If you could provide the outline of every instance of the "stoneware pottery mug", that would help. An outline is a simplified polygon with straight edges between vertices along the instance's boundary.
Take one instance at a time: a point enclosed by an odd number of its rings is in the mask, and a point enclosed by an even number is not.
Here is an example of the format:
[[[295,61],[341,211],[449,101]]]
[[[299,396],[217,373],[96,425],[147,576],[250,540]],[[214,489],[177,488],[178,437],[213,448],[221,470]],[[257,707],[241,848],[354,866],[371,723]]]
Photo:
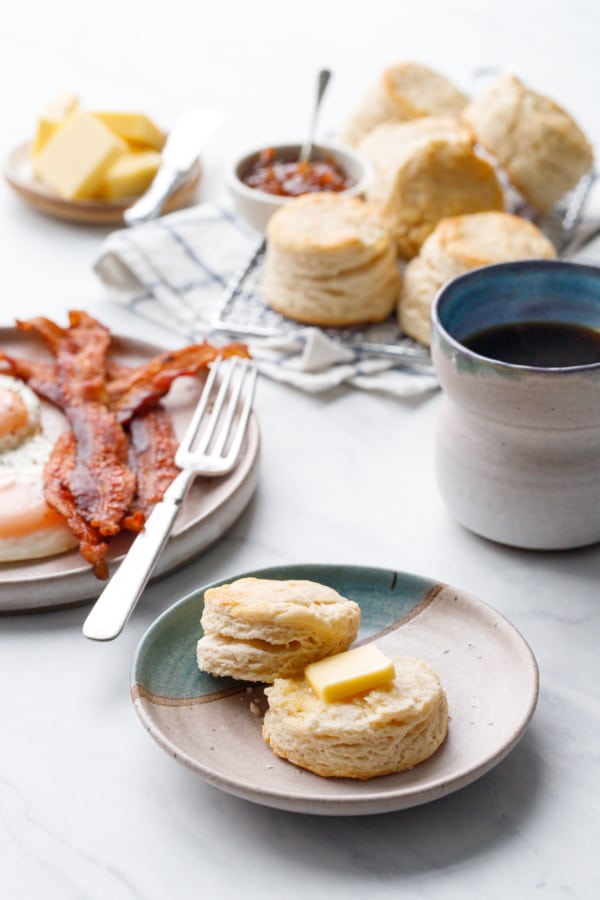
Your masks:
[[[573,548],[600,541],[600,268],[568,262],[532,260],[482,267],[458,277],[441,290],[432,307],[432,358],[444,395],[436,436],[436,472],[440,493],[455,519],[478,535],[515,547],[550,550]],[[509,363],[511,346],[521,333],[533,335],[531,346]]]

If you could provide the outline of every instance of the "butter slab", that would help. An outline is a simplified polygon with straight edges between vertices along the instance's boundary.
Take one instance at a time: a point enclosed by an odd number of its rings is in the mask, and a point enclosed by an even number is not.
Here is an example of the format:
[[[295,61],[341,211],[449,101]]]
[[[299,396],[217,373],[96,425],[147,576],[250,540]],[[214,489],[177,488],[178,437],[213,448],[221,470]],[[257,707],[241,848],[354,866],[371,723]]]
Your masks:
[[[345,699],[391,682],[396,674],[393,662],[384,655],[375,644],[368,644],[325,658],[306,666],[304,674],[314,693],[325,702],[333,702]]]

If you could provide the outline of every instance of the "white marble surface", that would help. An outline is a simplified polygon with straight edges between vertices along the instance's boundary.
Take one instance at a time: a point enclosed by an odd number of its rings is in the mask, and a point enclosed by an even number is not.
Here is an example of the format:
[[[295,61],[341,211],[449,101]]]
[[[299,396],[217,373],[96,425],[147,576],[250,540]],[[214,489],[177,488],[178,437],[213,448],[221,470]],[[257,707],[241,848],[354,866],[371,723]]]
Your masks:
[[[123,636],[112,644],[92,644],[80,635],[85,609],[0,619],[0,849],[1,895],[11,900],[91,898],[116,900],[209,897],[419,898],[598,897],[600,874],[598,847],[598,666],[600,550],[596,547],[560,554],[539,554],[505,549],[479,539],[455,525],[443,507],[432,474],[432,441],[440,397],[410,403],[344,389],[318,399],[263,380],[256,399],[264,443],[260,486],[254,501],[228,536],[199,560],[149,589]],[[335,561],[395,567],[454,583],[485,600],[510,618],[530,642],[541,667],[541,699],[532,725],[518,748],[490,774],[458,794],[412,811],[357,819],[326,819],[272,811],[220,793],[168,758],[141,728],[128,697],[128,675],[134,649],[145,629],[164,607],[199,584],[266,564]],[[1,155],[30,135],[36,110],[52,92],[67,86],[81,93],[87,106],[144,106],[167,124],[188,106],[204,102],[224,108],[229,123],[205,156],[204,198],[221,196],[223,166],[238,150],[301,134],[306,126],[315,70],[326,64],[336,73],[324,110],[324,127],[335,127],[358,92],[387,63],[406,58],[423,59],[462,81],[474,65],[509,62],[572,110],[600,146],[600,113],[597,102],[600,10],[594,1],[458,0],[401,3],[245,2],[196,3],[120,0],[80,5],[71,0],[3,5],[0,15]],[[61,317],[68,307],[85,307],[119,331],[160,341],[168,338],[123,313],[104,293],[89,269],[105,231],[55,222],[31,212],[3,186],[0,192],[2,263],[0,323],[40,312]]]

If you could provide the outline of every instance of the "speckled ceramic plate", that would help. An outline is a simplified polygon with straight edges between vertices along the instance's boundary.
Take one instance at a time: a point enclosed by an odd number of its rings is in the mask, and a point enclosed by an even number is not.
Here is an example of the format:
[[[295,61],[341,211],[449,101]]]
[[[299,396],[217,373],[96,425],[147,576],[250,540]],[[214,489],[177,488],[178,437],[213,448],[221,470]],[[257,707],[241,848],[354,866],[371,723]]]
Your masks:
[[[159,561],[153,577],[158,578],[191,560],[221,537],[240,515],[252,496],[257,485],[260,438],[257,419],[252,415],[238,466],[229,475],[214,479],[196,479],[175,524],[172,535]],[[0,563],[0,613],[44,610],[78,604],[96,598],[106,583],[94,577],[89,566],[76,549],[53,557],[17,563]],[[181,436],[197,401],[201,387],[200,379],[184,377],[176,380],[163,403],[171,415],[176,433]],[[44,358],[49,355],[35,336],[21,332],[14,328],[0,328],[0,349],[15,356]],[[163,351],[161,347],[141,341],[114,336],[111,346],[111,354],[126,365],[136,365]],[[65,427],[65,421],[61,412],[42,402],[42,424],[45,435],[54,440]],[[122,533],[112,540],[107,558],[112,572],[133,540],[133,535]]]
[[[122,224],[124,211],[133,204],[137,198],[126,198],[117,201],[67,200],[59,196],[35,177],[31,168],[30,153],[31,143],[24,143],[11,152],[5,162],[4,175],[7,182],[12,188],[26,203],[39,211],[55,218],[86,224],[105,225],[113,225]],[[180,186],[167,200],[164,207],[164,212],[174,211],[192,200],[199,183],[201,175],[200,163],[196,163]]]
[[[209,676],[196,670],[195,645],[202,632],[200,622],[205,587],[178,602],[158,618],[142,638],[133,663],[131,694],[136,711],[149,733],[172,757],[194,770],[207,782],[227,792],[264,805],[299,812],[327,815],[353,815],[379,813],[420,805],[460,789],[486,773],[509,753],[520,739],[534,711],[538,692],[538,671],[533,653],[519,632],[495,610],[461,590],[428,579],[396,571],[354,566],[301,565],[273,568],[246,574],[275,579],[308,579],[327,584],[361,605],[362,621],[359,640],[374,639],[386,654],[414,656],[424,659],[438,672],[448,696],[450,719],[448,738],[433,757],[409,771],[361,782],[348,779],[322,778],[276,757],[261,737],[262,717],[255,712],[267,705],[261,687]]]

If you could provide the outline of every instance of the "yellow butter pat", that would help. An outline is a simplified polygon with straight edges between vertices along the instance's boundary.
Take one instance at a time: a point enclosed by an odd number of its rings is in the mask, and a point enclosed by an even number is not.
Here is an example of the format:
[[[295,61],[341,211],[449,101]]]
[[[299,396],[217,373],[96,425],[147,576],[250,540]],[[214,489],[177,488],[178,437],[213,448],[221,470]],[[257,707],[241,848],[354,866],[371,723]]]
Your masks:
[[[393,662],[384,655],[375,644],[367,644],[309,664],[305,669],[305,676],[312,689],[319,698],[326,702],[335,702],[389,683],[394,679],[395,671]]]
[[[147,188],[154,178],[161,162],[161,154],[153,149],[146,151],[129,151],[119,156],[106,173],[97,193],[98,198],[109,200],[114,200],[141,195]]]
[[[127,145],[96,118],[86,113],[80,113],[70,117],[48,142],[35,162],[34,168],[36,176],[54,190],[62,197],[68,199],[80,199],[92,197],[102,182],[106,173],[118,157],[127,150]]]
[[[38,120],[36,133],[32,148],[32,156],[37,157],[42,149],[64,123],[69,115],[77,111],[79,107],[79,98],[73,94],[68,92],[61,92],[43,109]]]
[[[92,114],[118,136],[139,148],[151,148],[159,151],[163,148],[166,137],[163,131],[147,116],[141,113],[119,112],[107,112],[99,111]]]

